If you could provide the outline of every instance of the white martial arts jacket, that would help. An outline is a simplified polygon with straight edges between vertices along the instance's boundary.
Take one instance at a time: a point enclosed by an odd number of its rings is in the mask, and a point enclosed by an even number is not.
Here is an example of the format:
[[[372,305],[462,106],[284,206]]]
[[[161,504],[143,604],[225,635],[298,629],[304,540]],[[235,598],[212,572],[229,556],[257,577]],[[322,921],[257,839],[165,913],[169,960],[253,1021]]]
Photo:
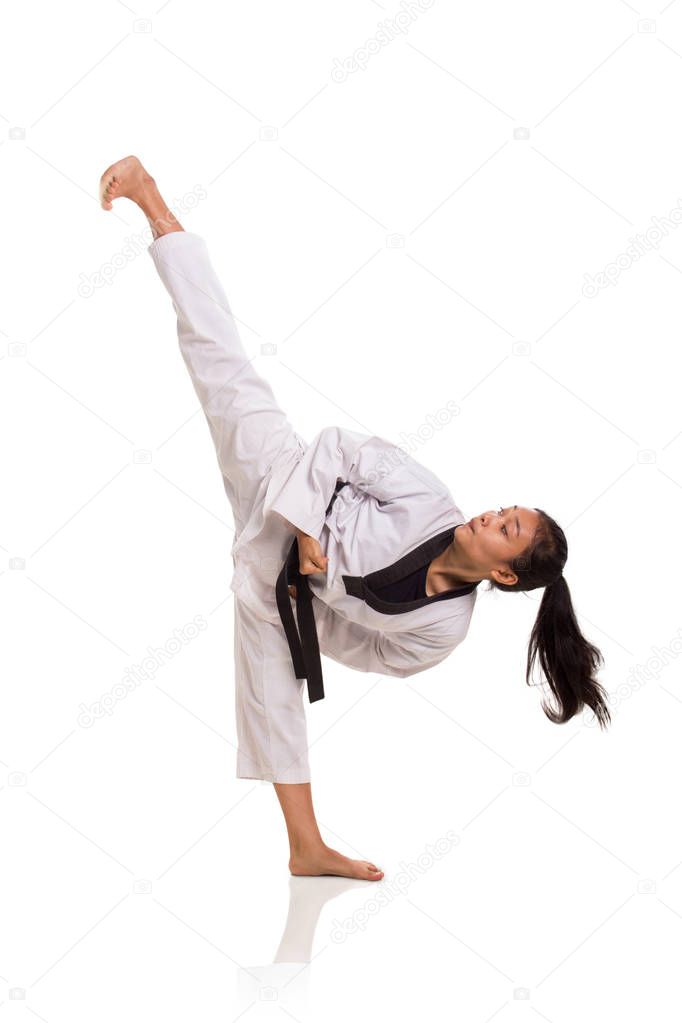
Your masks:
[[[406,677],[438,664],[465,639],[475,603],[478,582],[413,601],[398,603],[381,600],[372,588],[392,583],[434,559],[456,539],[456,529],[467,521],[444,483],[415,459],[384,438],[333,426],[321,430],[299,458],[272,474],[257,521],[250,524],[232,549],[236,568],[233,586],[243,597],[247,589],[239,558],[273,515],[286,521],[288,553],[284,563],[277,566],[278,579],[270,572],[255,572],[253,559],[248,559],[251,590],[260,583],[273,588],[262,596],[284,624],[297,678],[307,677],[310,701],[324,696],[318,651],[356,670]],[[295,577],[298,562],[294,527],[316,538],[328,560],[326,573]],[[293,582],[297,585],[296,609],[300,636],[296,635],[287,584]],[[313,597],[306,613],[306,593]]]

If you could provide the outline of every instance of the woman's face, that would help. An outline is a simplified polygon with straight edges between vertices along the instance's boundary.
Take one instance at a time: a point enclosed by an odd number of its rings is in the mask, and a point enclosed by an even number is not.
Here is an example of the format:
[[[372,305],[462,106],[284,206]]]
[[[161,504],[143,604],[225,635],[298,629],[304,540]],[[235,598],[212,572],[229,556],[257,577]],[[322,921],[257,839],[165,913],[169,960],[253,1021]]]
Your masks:
[[[496,511],[486,511],[472,518],[469,522],[458,527],[455,534],[457,544],[470,560],[486,574],[495,569],[503,569],[505,564],[522,553],[530,543],[540,520],[539,513],[532,509],[516,505],[501,508]]]

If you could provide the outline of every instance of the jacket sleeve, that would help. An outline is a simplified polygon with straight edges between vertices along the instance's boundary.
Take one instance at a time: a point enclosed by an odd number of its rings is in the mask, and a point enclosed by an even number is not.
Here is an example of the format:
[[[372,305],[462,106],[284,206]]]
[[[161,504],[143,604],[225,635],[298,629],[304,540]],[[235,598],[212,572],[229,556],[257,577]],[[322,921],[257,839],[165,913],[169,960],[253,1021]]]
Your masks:
[[[368,629],[341,616],[318,598],[314,598],[314,603],[319,645],[321,653],[355,670],[405,678],[426,670],[443,661],[459,644],[466,634],[465,630],[458,638],[451,636],[445,637],[434,628],[430,627],[390,634]]]
[[[324,525],[326,510],[334,493],[337,480],[347,481],[384,504],[396,499],[436,493],[448,494],[447,488],[436,476],[396,445],[379,436],[365,434],[336,426],[321,429],[308,447],[270,507],[298,529],[319,540]]]

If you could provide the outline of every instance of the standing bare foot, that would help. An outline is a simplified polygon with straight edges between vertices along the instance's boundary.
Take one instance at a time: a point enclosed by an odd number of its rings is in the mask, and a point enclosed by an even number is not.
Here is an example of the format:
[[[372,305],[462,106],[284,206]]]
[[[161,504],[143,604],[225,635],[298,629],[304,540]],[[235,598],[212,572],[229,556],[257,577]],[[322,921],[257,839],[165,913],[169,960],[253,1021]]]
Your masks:
[[[308,852],[292,853],[289,863],[290,874],[297,876],[310,876],[331,875],[376,881],[381,880],[385,874],[376,865],[367,861],[351,859],[325,845],[321,845]]]
[[[384,872],[368,861],[351,859],[328,847],[322,839],[314,814],[310,782],[296,783],[275,782],[274,787],[285,817],[290,847],[289,871],[293,876],[316,876],[327,875],[376,881],[381,880]]]
[[[135,155],[130,155],[110,165],[101,176],[99,184],[99,198],[103,209],[110,210],[115,199],[125,197],[136,203],[143,210],[150,224],[154,239],[169,232],[183,230],[176,217],[168,208],[157,189],[155,180],[145,169],[139,159]]]

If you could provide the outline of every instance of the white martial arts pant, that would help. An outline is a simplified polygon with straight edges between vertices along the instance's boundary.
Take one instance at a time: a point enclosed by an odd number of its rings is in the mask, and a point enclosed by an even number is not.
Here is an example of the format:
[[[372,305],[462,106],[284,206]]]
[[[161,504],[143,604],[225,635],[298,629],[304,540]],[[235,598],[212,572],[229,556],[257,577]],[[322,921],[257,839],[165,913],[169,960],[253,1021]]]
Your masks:
[[[235,592],[234,612],[235,711],[238,743],[236,777],[290,783],[310,781],[304,697],[306,681],[296,679],[285,632],[276,609],[275,582],[294,537],[285,520],[271,514],[264,526],[260,519],[264,496],[273,474],[285,473],[300,458],[307,445],[294,429],[277,403],[269,383],[257,373],[243,347],[227,299],[211,263],[205,239],[194,233],[181,231],[164,234],[147,247],[175,309],[180,350],[207,419],[236,526],[235,545],[246,528],[256,536],[249,547],[250,564],[262,592],[271,592],[271,603],[262,614],[247,577],[243,599]]]

